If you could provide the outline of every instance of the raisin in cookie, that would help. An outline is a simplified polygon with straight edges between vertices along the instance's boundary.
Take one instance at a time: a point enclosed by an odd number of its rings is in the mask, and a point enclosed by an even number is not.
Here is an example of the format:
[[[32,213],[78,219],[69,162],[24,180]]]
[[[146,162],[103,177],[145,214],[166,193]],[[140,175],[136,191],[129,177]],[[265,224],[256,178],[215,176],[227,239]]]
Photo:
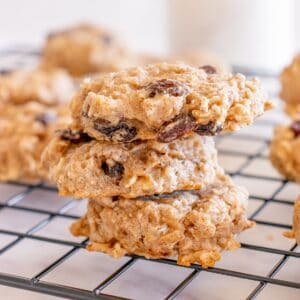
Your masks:
[[[270,158],[275,168],[287,178],[294,181],[300,182],[300,120],[294,122],[289,126],[279,126],[275,129],[274,138],[270,146]]]
[[[273,105],[267,99],[257,79],[248,80],[242,75],[218,74],[211,74],[203,69],[195,68],[182,64],[172,64],[162,63],[147,66],[143,68],[132,68],[118,72],[104,75],[98,79],[85,82],[78,93],[74,97],[71,104],[73,117],[77,126],[82,129],[89,135],[99,140],[106,140],[114,142],[128,142],[138,139],[144,140],[155,139],[161,142],[170,142],[178,138],[189,135],[194,132],[200,135],[215,135],[221,132],[227,132],[236,130],[245,125],[251,124],[254,118],[260,115]]]
[[[111,33],[105,29],[87,24],[82,24],[67,29],[63,31],[53,33],[49,35],[43,50],[43,64],[50,66],[65,68],[67,70],[74,76],[79,76],[90,73],[115,71],[127,65],[127,58],[126,51],[120,44],[117,38]]]
[[[76,86],[72,78],[65,71],[57,69],[51,69],[47,70],[40,68],[32,70],[21,70],[6,74],[0,76],[0,104],[6,103],[21,104],[28,102],[35,101],[50,106],[68,102],[75,91]]]
[[[0,113],[0,181],[9,181],[36,182],[42,179],[47,179],[47,174],[38,172],[40,160],[41,154],[52,135],[54,131],[62,126],[66,126],[70,121],[68,110],[64,107],[51,108],[36,102],[29,102],[22,105],[2,105]]]
[[[223,173],[217,162],[217,152],[212,138],[196,136],[180,140],[167,144],[154,141],[137,141],[130,143],[113,144],[89,139],[87,135],[71,129],[67,129],[60,132],[60,136],[51,141],[43,154],[42,160],[43,168],[48,172],[51,179],[57,184],[60,194],[73,196],[77,198],[90,198],[95,199],[120,195],[127,198],[134,198],[138,196],[172,192],[178,190],[200,189],[214,181],[217,173]]]
[[[200,263],[204,268],[212,266],[220,259],[222,250],[239,248],[239,244],[235,239],[236,234],[252,226],[253,222],[247,220],[246,213],[248,194],[245,189],[234,185],[228,176],[221,176],[218,181],[201,191],[191,191],[151,201],[145,200],[136,200],[104,198],[99,201],[89,200],[87,215],[71,226],[71,232],[76,236],[81,235],[86,236],[90,239],[90,243],[87,247],[88,250],[105,252],[114,257],[118,257],[128,254],[135,254],[154,259],[163,258],[176,258],[179,265],[189,265],[193,263]]]
[[[293,118],[300,118],[300,84],[299,80],[300,76],[300,54],[298,54],[293,60],[291,64],[284,69],[282,73],[280,78],[282,87],[280,96],[286,103],[285,109],[288,114]]]

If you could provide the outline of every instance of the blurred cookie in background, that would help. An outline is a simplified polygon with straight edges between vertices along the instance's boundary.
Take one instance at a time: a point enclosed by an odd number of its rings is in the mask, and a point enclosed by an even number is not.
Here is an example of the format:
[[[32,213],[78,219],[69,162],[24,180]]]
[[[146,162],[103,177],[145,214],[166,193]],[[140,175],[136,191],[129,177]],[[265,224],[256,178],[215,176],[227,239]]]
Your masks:
[[[288,179],[293,180],[300,183],[300,157],[299,153],[300,145],[300,120],[294,122],[289,126],[279,126],[275,128],[274,137],[271,143],[270,148],[270,159],[274,167],[282,174]]]
[[[41,103],[47,106],[51,106],[68,102],[75,91],[76,86],[74,80],[69,76],[67,72],[61,69],[48,69],[38,68],[31,70],[18,70],[6,74],[0,75],[0,103],[3,104],[7,103],[14,104],[23,104],[32,101]]]
[[[280,77],[282,89],[281,90],[280,96],[285,102],[285,111],[293,118],[300,118],[300,54],[298,54],[293,60],[290,65],[285,68],[282,72]]]
[[[47,174],[43,174],[38,170],[42,151],[54,133],[62,123],[64,128],[69,122],[70,116],[68,105],[67,105],[76,89],[77,85],[71,76],[65,70],[52,68],[37,68],[29,70],[17,70],[0,76],[0,181],[16,181],[30,183],[35,183],[43,180],[47,180]]]
[[[34,183],[43,180],[47,180],[47,174],[43,174],[39,172],[39,166],[41,154],[44,148],[56,130],[67,125],[70,120],[67,106],[59,106],[50,108],[43,104],[31,101],[20,105],[3,104],[0,113],[0,181],[18,181],[30,183]]]
[[[127,50],[113,33],[103,28],[89,24],[81,24],[68,28],[67,29],[49,34],[42,53],[42,60],[44,65],[64,68],[74,76],[81,76],[85,74],[99,72],[108,72],[115,71],[127,66],[129,64]]]

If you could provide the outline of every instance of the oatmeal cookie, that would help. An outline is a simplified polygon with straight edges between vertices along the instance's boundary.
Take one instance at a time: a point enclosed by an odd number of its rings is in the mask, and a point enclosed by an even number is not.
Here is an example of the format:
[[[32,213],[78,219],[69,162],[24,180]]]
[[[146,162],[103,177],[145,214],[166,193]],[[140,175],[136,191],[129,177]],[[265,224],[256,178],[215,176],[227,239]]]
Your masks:
[[[76,236],[81,235],[86,236],[90,239],[90,243],[87,247],[88,250],[105,252],[114,257],[118,257],[128,254],[134,254],[153,259],[166,258],[177,258],[178,264],[187,266],[193,263],[200,263],[204,268],[212,266],[220,259],[222,250],[228,249],[232,250],[238,248],[239,244],[235,239],[236,234],[252,226],[253,222],[247,220],[246,213],[248,194],[245,189],[234,185],[228,176],[221,176],[218,181],[201,191],[191,191],[151,201],[145,200],[130,200],[122,198],[104,198],[99,201],[89,200],[87,215],[71,225],[71,232]]]
[[[61,195],[69,195],[79,198],[89,198],[96,199],[105,197],[122,196],[128,198],[134,198],[139,196],[160,193],[168,193],[178,190],[200,189],[214,181],[217,173],[223,173],[217,162],[217,153],[212,137],[206,137],[194,136],[169,143],[161,143],[154,141],[135,141],[131,143],[123,143],[115,144],[93,140],[81,132],[69,128],[60,132],[60,136],[51,141],[42,156],[42,166],[57,185]]]
[[[123,67],[127,66],[127,51],[121,45],[117,37],[105,29],[88,24],[82,24],[77,26],[71,27],[63,31],[51,33],[48,37],[43,52],[43,64],[50,66],[65,68],[67,70],[74,76],[79,76],[90,73],[99,72],[108,72],[117,70]]]
[[[39,68],[32,70],[22,70],[16,71],[6,74],[0,75],[0,103],[23,104],[27,102],[34,101],[50,106],[68,102],[75,91],[76,85],[72,78],[64,70],[54,69],[44,70],[46,69]]]
[[[282,87],[280,95],[282,99],[287,103],[285,109],[288,114],[293,118],[300,118],[300,84],[299,80],[300,76],[300,54],[298,54],[293,60],[291,64],[285,68],[281,74],[280,78]]]
[[[62,126],[66,126],[70,121],[69,113],[66,107],[61,107],[51,108],[36,102],[29,102],[22,105],[2,105],[0,113],[0,181],[9,181],[36,182],[42,179],[47,179],[47,173],[39,173],[38,169],[41,153],[48,142],[54,131]]]
[[[270,146],[270,158],[272,162],[274,167],[287,178],[295,181],[300,182],[300,120],[294,122],[289,126],[279,126],[275,129],[274,138]]]
[[[72,113],[76,126],[83,129],[87,134],[99,140],[105,140],[115,142],[128,142],[138,139],[144,140],[155,139],[161,142],[170,142],[178,138],[189,135],[194,132],[200,135],[215,135],[221,132],[228,132],[236,130],[245,125],[251,124],[254,118],[262,114],[267,110],[272,107],[272,103],[268,101],[257,79],[247,80],[243,75],[217,74],[211,74],[211,70],[195,68],[182,64],[172,64],[162,63],[147,66],[143,68],[132,68],[118,72],[104,75],[98,79],[86,81],[75,95],[71,103]]]

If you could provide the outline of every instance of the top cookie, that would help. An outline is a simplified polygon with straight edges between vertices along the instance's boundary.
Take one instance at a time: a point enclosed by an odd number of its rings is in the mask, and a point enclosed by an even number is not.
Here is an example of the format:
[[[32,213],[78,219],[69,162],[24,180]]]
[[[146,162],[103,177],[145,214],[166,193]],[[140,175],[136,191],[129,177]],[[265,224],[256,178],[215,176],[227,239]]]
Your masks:
[[[114,142],[128,142],[138,139],[144,140],[155,139],[161,142],[170,142],[178,138],[189,135],[195,132],[201,135],[215,135],[219,133],[234,131],[245,125],[251,124],[255,118],[273,106],[268,100],[257,79],[248,80],[242,75],[220,74],[214,73],[214,69],[208,66],[203,69],[196,68],[182,64],[173,64],[161,63],[147,66],[143,68],[132,68],[118,72],[104,75],[94,80],[88,80],[83,83],[79,92],[74,96],[71,105],[75,126],[82,129],[91,136],[99,140],[106,140]]]
[[[300,117],[300,84],[299,80],[300,76],[300,54],[293,59],[291,64],[284,69],[282,73],[280,78],[282,87],[280,95],[282,99],[286,102],[285,110],[291,117],[296,119]]]
[[[102,28],[87,24],[83,24],[66,29],[63,31],[53,33],[49,35],[43,50],[43,63],[47,65],[64,68],[68,70],[73,76],[79,76],[90,73],[99,72],[115,71],[126,65],[126,52],[116,37],[110,32]]]

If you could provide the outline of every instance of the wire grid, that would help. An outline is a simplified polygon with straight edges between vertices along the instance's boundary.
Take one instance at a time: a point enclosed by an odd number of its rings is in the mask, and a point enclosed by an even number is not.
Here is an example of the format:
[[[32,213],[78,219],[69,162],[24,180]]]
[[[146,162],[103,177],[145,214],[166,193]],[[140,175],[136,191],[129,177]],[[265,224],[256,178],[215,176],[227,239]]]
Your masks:
[[[15,213],[23,214],[30,213],[44,216],[26,231],[7,229],[0,228],[0,234],[14,238],[0,249],[0,256],[11,251],[24,240],[33,240],[45,243],[67,246],[68,250],[57,258],[52,260],[47,266],[40,269],[34,276],[26,277],[15,274],[1,272],[1,259],[0,263],[0,284],[21,289],[72,299],[126,299],[119,295],[118,296],[105,293],[104,290],[119,279],[121,275],[125,274],[140,261],[146,261],[165,265],[170,265],[185,269],[188,268],[178,266],[174,260],[162,259],[151,261],[139,256],[129,256],[126,262],[122,263],[92,289],[84,289],[72,286],[46,281],[45,277],[67,261],[81,249],[86,247],[87,239],[79,242],[35,234],[48,225],[57,217],[61,217],[71,220],[78,219],[77,215],[69,212],[79,202],[74,200],[67,201],[56,212],[46,207],[30,207],[22,204],[25,198],[31,197],[36,190],[56,194],[56,188],[42,185],[30,186],[19,183],[7,183],[4,187],[16,190],[6,200],[0,195],[0,212],[6,209],[11,209]],[[232,135],[218,137],[216,142],[219,149],[219,155],[229,155],[242,159],[241,164],[235,169],[228,172],[231,176],[245,180],[258,180],[277,184],[268,197],[262,196],[250,191],[251,199],[257,200],[261,202],[250,215],[250,219],[255,220],[257,224],[281,229],[283,231],[291,229],[291,225],[259,218],[259,214],[269,205],[273,204],[292,207],[294,199],[283,199],[277,198],[289,183],[278,176],[254,173],[251,164],[258,159],[266,159],[270,136],[258,135],[265,127],[272,128],[278,121],[276,117],[258,120],[252,133],[245,130]],[[167,299],[173,299],[181,296],[197,277],[204,272],[223,275],[229,278],[240,278],[255,282],[255,287],[247,294],[246,299],[254,299],[262,292],[267,285],[289,287],[299,289],[300,298],[300,281],[279,279],[275,276],[291,258],[299,258],[300,254],[296,249],[297,245],[293,242],[289,250],[248,243],[241,243],[241,248],[256,252],[260,252],[270,255],[275,254],[280,255],[280,259],[264,275],[227,268],[216,267],[205,269],[198,265],[190,265],[188,274],[176,282],[170,291],[162,298]],[[0,52],[0,65],[3,69],[3,61],[7,62],[8,56],[14,64],[12,68],[17,67],[21,64],[26,66],[26,58],[30,65],[36,56],[36,51],[29,52],[25,51],[6,51]],[[261,144],[255,151],[249,152],[221,147],[222,143],[228,139],[239,142],[246,141]],[[273,84],[274,77],[267,80]],[[14,60],[13,56],[17,56],[19,60]],[[27,259],[34,261],[34,256]],[[11,69],[5,65],[4,69]],[[277,93],[273,90],[273,96]]]

